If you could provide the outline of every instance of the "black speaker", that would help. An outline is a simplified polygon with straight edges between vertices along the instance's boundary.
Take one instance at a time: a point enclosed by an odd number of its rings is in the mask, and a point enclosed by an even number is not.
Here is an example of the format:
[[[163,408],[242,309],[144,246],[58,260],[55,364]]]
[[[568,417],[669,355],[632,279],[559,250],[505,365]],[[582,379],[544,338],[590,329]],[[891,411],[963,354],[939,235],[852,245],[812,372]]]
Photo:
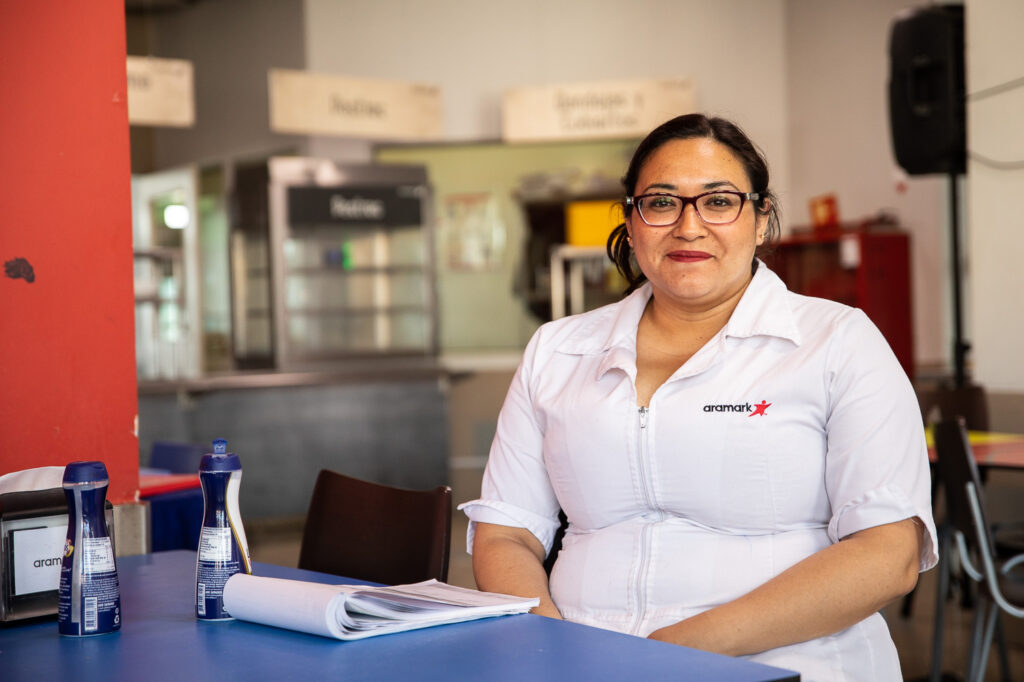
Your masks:
[[[966,173],[964,44],[964,14],[962,5],[935,5],[920,8],[899,16],[892,24],[889,43],[890,69],[889,92],[890,118],[893,147],[897,163],[909,174]]]

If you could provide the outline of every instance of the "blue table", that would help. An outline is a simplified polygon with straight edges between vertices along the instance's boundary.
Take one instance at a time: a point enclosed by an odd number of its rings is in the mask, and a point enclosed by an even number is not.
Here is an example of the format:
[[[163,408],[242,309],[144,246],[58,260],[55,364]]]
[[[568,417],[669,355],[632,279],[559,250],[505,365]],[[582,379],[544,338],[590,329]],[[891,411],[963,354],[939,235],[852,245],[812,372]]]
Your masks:
[[[528,614],[502,617],[346,642],[239,621],[212,623],[196,621],[193,614],[194,552],[174,551],[118,559],[124,621],[120,633],[84,638],[60,637],[54,620],[0,630],[0,678],[5,682],[56,679],[105,682],[148,680],[293,680],[336,679],[344,682],[405,680],[451,682],[466,680],[597,681],[696,680],[722,682],[759,682],[799,680],[795,673],[750,662]],[[259,575],[332,583],[353,582],[335,576],[257,563],[254,571]]]

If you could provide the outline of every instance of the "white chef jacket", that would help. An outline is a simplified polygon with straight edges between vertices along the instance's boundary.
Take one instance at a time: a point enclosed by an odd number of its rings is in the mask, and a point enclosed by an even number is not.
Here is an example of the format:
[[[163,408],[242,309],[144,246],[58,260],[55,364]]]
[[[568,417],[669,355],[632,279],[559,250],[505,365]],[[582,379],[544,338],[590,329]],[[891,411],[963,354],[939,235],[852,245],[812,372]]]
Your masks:
[[[571,523],[549,580],[552,599],[567,620],[642,636],[743,595],[813,553],[860,530],[917,516],[928,530],[920,558],[921,571],[936,564],[936,537],[931,513],[929,469],[921,415],[911,384],[882,336],[860,309],[792,293],[762,262],[726,326],[655,391],[647,409],[636,406],[636,329],[652,290],[648,283],[616,304],[542,325],[528,345],[501,411],[479,498],[460,506],[470,518],[467,542],[470,553],[477,521],[529,529],[549,552],[562,507]],[[878,613],[832,636],[762,652],[749,659],[799,671],[805,681],[901,681],[898,657],[883,617]]]

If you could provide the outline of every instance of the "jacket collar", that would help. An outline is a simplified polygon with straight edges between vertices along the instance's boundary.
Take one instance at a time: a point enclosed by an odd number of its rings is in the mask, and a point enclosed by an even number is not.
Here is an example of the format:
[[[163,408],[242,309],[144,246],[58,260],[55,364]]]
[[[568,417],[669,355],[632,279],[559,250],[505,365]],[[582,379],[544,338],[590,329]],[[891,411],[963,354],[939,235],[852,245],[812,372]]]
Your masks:
[[[799,347],[801,343],[801,335],[797,326],[788,290],[780,278],[759,260],[757,269],[752,280],[725,327],[726,336],[745,338],[756,336],[772,336],[789,340]]]

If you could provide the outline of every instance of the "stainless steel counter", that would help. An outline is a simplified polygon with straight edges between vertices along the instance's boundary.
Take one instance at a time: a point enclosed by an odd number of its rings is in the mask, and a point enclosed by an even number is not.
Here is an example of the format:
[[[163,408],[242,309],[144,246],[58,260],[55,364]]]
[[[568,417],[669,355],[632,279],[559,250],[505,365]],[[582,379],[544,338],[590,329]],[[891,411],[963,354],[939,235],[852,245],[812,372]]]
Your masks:
[[[328,368],[285,372],[264,370],[226,373],[191,379],[139,381],[138,392],[140,396],[173,393],[197,393],[223,390],[271,388],[353,383],[415,381],[445,378],[451,370],[435,358],[373,358],[362,361],[351,361],[343,365],[335,363]]]
[[[240,499],[243,515],[251,517],[290,517],[305,514],[316,474],[322,467],[381,483],[411,488],[425,488],[449,483],[448,371],[434,359],[416,362],[406,361],[368,362],[319,372],[244,373],[193,380],[148,383],[139,385],[139,428],[140,464],[146,465],[154,441],[172,441],[208,444],[215,438],[227,438],[230,450],[240,455],[244,473]]]

